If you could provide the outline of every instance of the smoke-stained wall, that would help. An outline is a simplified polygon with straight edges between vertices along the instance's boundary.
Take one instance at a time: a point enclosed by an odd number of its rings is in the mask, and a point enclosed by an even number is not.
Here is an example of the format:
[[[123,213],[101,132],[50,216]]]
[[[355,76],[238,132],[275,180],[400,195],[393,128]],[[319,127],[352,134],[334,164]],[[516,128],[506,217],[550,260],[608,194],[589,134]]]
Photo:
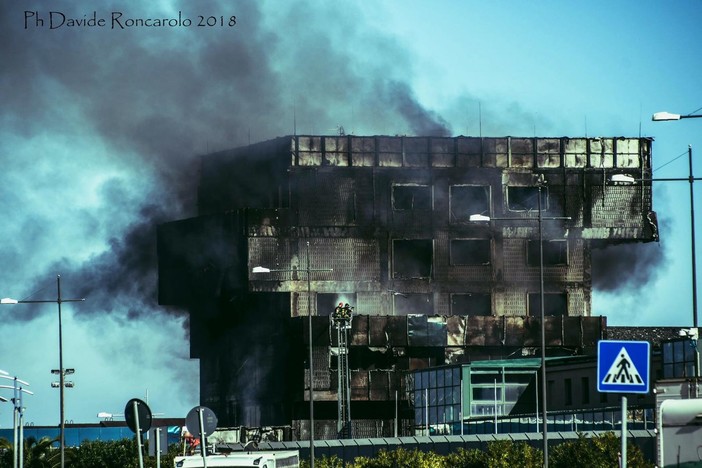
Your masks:
[[[201,217],[160,226],[160,299],[163,304],[186,305],[190,311],[193,355],[202,359],[201,397],[227,415],[225,424],[277,424],[287,416],[304,421],[310,376],[305,371],[305,343],[286,322],[295,317],[315,316],[313,337],[315,373],[312,379],[321,419],[335,417],[335,364],[327,317],[338,300],[354,304],[357,317],[351,338],[352,412],[392,418],[390,400],[374,391],[370,371],[396,372],[436,365],[512,355],[533,355],[539,342],[540,276],[543,267],[548,353],[587,352],[604,332],[604,321],[591,316],[592,262],[593,246],[658,240],[649,184],[616,185],[611,178],[615,173],[639,180],[650,177],[651,140],[646,138],[570,138],[364,137],[346,136],[291,136],[203,156],[198,201]],[[275,354],[288,349],[286,364],[264,373]],[[255,391],[240,385],[240,367],[255,383]],[[265,274],[251,273],[256,265],[273,269]],[[199,305],[182,303],[198,297]],[[275,343],[267,352],[260,344]]]

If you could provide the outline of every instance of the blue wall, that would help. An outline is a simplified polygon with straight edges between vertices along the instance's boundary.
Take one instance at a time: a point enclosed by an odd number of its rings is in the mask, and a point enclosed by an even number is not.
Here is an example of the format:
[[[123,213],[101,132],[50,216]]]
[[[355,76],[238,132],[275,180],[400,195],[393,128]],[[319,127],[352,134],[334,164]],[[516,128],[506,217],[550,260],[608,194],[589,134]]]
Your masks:
[[[66,427],[65,432],[65,442],[68,447],[81,445],[81,442],[88,440],[91,441],[99,440],[106,441],[114,441],[134,437],[134,433],[126,426],[118,427],[97,427]],[[59,439],[60,431],[58,427],[41,427],[25,426],[23,429],[25,439],[32,437],[38,440],[44,437],[48,437],[52,439]],[[181,428],[178,426],[169,426],[162,428],[168,430],[168,444],[178,443],[180,439],[180,434]],[[9,440],[13,439],[13,429],[0,429],[0,437]],[[58,446],[58,442],[54,445]]]

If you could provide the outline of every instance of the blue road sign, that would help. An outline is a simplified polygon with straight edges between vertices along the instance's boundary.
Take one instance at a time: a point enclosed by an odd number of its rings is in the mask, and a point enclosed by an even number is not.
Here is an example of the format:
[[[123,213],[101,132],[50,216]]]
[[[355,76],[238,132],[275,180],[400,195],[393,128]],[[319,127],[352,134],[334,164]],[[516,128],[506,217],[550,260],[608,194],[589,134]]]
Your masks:
[[[598,345],[598,359],[597,364],[598,392],[633,393],[648,393],[649,389],[650,359],[650,343],[643,341],[633,341],[599,340]]]

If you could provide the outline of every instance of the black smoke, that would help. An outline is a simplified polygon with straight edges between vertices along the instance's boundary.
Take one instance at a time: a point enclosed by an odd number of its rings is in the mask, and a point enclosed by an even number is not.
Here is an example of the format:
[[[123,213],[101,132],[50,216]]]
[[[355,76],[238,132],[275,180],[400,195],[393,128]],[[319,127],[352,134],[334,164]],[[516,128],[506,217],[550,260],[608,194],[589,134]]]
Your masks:
[[[611,244],[601,247],[592,249],[592,284],[594,289],[599,291],[608,292],[630,288],[634,289],[642,287],[654,281],[660,269],[665,263],[665,253],[662,245],[656,241],[647,243],[629,243]]]
[[[106,177],[98,191],[100,208],[62,217],[40,215],[33,210],[30,193],[14,193],[24,206],[26,222],[50,229],[62,223],[86,223],[83,236],[103,235],[104,247],[85,257],[70,251],[55,253],[47,246],[47,263],[30,274],[40,285],[58,271],[70,278],[78,294],[97,304],[84,313],[117,312],[134,317],[155,308],[155,224],[196,214],[197,155],[290,133],[297,118],[297,132],[328,133],[338,124],[372,133],[449,135],[447,122],[417,102],[407,81],[411,76],[406,55],[391,39],[364,31],[356,11],[347,5],[343,14],[322,2],[297,2],[268,9],[257,1],[207,2],[168,2],[162,7],[135,2],[121,2],[106,6],[66,4],[30,7],[9,2],[1,4],[0,52],[6,60],[0,72],[0,88],[5,99],[0,114],[20,146],[35,138],[52,138],[67,131],[102,147],[92,155],[83,148],[70,152],[70,141],[61,145],[67,156],[43,157],[54,170],[67,171],[63,178],[75,190],[90,183],[95,172],[83,174],[82,169],[113,165],[121,167],[120,176]],[[179,12],[193,19],[207,12],[238,17],[234,27],[197,28],[193,27],[126,29],[63,27],[51,30],[33,25],[24,30],[24,10],[36,10],[46,21],[49,10],[59,11],[69,18],[82,18],[96,10],[99,18],[119,10],[124,18],[174,16]],[[28,163],[16,177],[29,177],[40,168]],[[120,212],[118,223],[108,219],[113,210]],[[108,226],[99,235],[89,224]],[[60,208],[62,187],[55,188],[59,198],[53,201]],[[5,144],[5,165],[13,148]],[[395,59],[390,63],[381,57],[390,52]],[[334,28],[328,28],[328,18],[334,17]],[[132,179],[144,178],[136,188]],[[81,249],[79,238],[73,248]]]
[[[62,298],[86,298],[85,302],[65,309],[84,326],[66,327],[65,344],[82,346],[84,356],[66,352],[83,380],[74,395],[101,395],[96,401],[119,404],[123,392],[145,384],[170,399],[170,407],[196,402],[197,386],[185,333],[172,330],[179,322],[157,303],[156,228],[158,224],[197,215],[198,156],[292,133],[330,134],[342,125],[349,134],[448,134],[445,121],[418,102],[411,90],[411,57],[391,38],[366,28],[359,6],[318,1],[273,2],[216,0],[145,2],[126,0],[117,2],[0,2],[0,97],[0,161],[3,172],[0,196],[2,242],[0,246],[0,286],[2,295],[33,300],[56,298],[56,275],[61,275]],[[12,363],[21,376],[46,389],[53,346],[42,350],[40,368],[28,356],[39,345],[31,340],[34,325],[54,312],[56,308],[39,304],[2,316],[5,329],[17,330],[17,342],[8,339],[0,350],[17,358]],[[49,11],[57,11],[69,18],[109,17],[114,10],[128,18],[188,17],[236,15],[236,26],[111,29],[107,27],[62,27],[51,30],[47,22]],[[44,27],[24,23],[26,11],[43,15]],[[52,409],[36,406],[37,414],[49,419]],[[87,412],[95,411],[84,397],[80,407]],[[75,343],[74,336],[84,336],[87,343]],[[37,392],[36,402],[51,400]],[[17,352],[18,345],[31,347]]]

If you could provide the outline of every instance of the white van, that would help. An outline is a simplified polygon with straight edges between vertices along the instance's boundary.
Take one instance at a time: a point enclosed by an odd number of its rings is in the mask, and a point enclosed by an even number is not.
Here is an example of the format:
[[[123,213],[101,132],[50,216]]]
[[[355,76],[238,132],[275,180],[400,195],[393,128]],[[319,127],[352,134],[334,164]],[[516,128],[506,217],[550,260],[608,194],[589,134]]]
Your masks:
[[[206,458],[207,468],[299,468],[299,452],[295,450],[274,451],[233,452],[225,454],[208,455]],[[192,455],[188,456],[179,456],[175,458],[174,463],[175,468],[204,468],[204,463],[201,455]]]

